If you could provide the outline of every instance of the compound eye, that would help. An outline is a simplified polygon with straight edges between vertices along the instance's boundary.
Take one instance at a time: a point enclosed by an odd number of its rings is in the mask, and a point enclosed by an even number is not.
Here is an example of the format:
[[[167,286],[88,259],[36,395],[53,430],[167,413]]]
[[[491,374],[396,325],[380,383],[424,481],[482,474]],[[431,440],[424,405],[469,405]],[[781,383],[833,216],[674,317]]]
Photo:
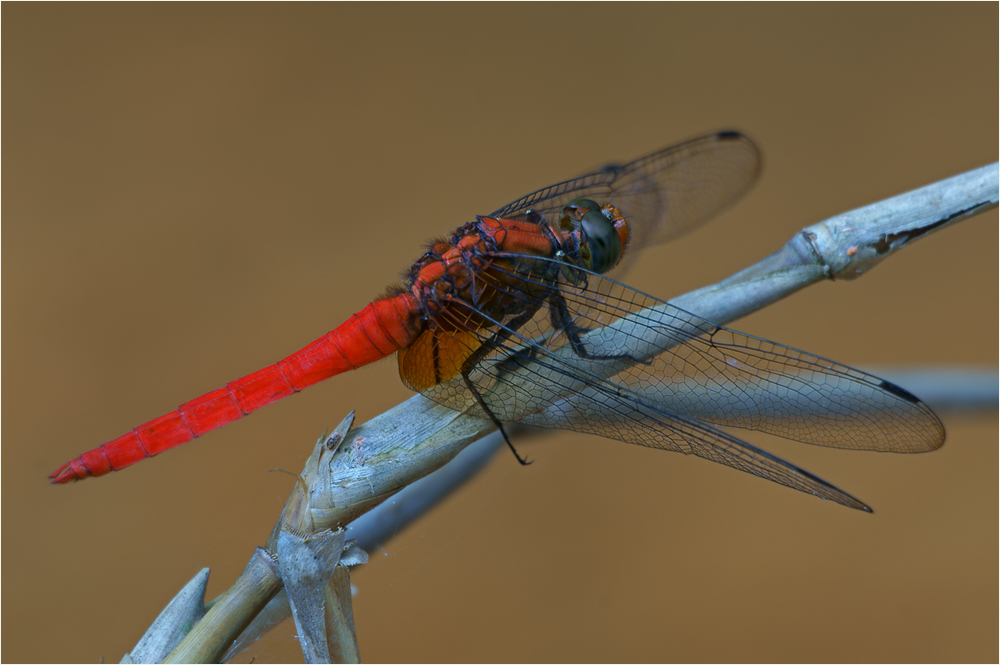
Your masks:
[[[564,208],[564,214],[573,214],[577,220],[581,219],[587,212],[594,211],[600,212],[601,206],[591,199],[581,198],[577,198],[569,202]]]
[[[614,268],[620,260],[622,252],[622,244],[618,233],[613,224],[599,209],[591,210],[583,214],[582,225],[583,235],[590,248],[591,258],[590,270],[602,274]]]

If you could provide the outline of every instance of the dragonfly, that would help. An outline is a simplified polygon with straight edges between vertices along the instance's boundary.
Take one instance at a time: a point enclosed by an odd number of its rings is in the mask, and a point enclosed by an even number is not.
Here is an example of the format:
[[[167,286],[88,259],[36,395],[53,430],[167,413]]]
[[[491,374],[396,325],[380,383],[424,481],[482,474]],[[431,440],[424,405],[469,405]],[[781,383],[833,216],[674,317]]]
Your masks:
[[[839,363],[722,327],[616,281],[644,247],[679,237],[741,199],[759,176],[760,155],[752,140],[728,130],[694,138],[621,165],[611,166],[539,189],[465,225],[430,246],[408,271],[404,283],[359,311],[334,330],[282,360],[199,397],[59,467],[49,478],[57,484],[116,471],[179,445],[330,377],[396,354],[403,383],[450,408],[488,418],[502,431],[507,422],[573,430],[651,447],[695,455],[859,510],[872,511],[866,504],[816,476],[741,439],[721,427],[755,430],[810,444],[858,450],[924,452],[943,444],[944,426],[927,405],[899,386]]]

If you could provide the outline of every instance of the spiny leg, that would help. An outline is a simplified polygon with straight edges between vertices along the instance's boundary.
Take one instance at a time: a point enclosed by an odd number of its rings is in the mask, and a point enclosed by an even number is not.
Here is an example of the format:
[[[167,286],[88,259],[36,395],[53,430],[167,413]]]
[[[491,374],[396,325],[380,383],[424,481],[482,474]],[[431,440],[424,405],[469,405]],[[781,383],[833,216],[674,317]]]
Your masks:
[[[553,290],[548,298],[551,306],[550,311],[553,327],[564,332],[574,353],[580,358],[600,360],[628,360],[647,365],[651,364],[652,360],[639,358],[629,354],[619,354],[593,355],[588,352],[581,338],[581,333],[589,332],[589,329],[576,325],[571,316],[564,298],[558,291]]]
[[[511,336],[513,330],[516,330],[532,319],[537,309],[537,307],[522,313],[510,321],[506,327],[499,328],[494,332],[489,341],[485,342],[472,354],[466,359],[461,370],[461,374],[466,385],[480,406],[490,419],[498,428],[506,443],[520,464],[527,465],[532,463],[520,456],[507,435],[503,425],[486,403],[481,394],[470,379],[471,370],[494,348],[502,348],[502,344]]]
[[[472,393],[483,410],[499,430],[509,448],[519,463],[525,466],[533,463],[521,457],[507,435],[503,425],[498,419],[483,399],[480,393],[469,379],[468,375],[463,373],[463,378],[467,387]]]

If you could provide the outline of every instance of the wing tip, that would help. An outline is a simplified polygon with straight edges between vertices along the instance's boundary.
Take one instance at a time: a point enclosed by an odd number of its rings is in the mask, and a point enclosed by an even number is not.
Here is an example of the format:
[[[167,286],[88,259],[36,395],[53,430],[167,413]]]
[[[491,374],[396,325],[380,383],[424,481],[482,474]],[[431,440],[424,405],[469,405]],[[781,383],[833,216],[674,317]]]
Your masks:
[[[922,429],[926,432],[920,447],[907,452],[927,452],[939,449],[945,443],[946,432],[943,424],[940,419],[926,403],[912,393],[898,385],[884,379],[879,379],[879,388],[896,397],[915,406],[922,411],[926,421]]]
[[[723,141],[734,140],[742,140],[748,138],[743,134],[735,130],[723,130],[716,133],[716,138]]]
[[[882,379],[880,383],[879,387],[896,396],[915,404],[922,404],[921,400],[911,393],[903,388],[889,381]]]

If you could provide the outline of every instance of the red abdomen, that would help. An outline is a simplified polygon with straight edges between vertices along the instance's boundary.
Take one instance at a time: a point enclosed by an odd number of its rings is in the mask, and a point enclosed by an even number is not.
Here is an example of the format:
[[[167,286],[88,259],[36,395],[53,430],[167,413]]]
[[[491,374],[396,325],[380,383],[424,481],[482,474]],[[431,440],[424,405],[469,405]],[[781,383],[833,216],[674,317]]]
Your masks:
[[[263,406],[299,391],[315,383],[388,356],[412,343],[422,330],[422,318],[417,302],[410,293],[402,293],[372,303],[336,329],[292,355],[271,366],[232,382],[224,387],[181,405],[177,410],[146,423],[60,467],[50,477],[54,483],[63,483],[109,473],[186,442],[204,433],[240,418]]]

